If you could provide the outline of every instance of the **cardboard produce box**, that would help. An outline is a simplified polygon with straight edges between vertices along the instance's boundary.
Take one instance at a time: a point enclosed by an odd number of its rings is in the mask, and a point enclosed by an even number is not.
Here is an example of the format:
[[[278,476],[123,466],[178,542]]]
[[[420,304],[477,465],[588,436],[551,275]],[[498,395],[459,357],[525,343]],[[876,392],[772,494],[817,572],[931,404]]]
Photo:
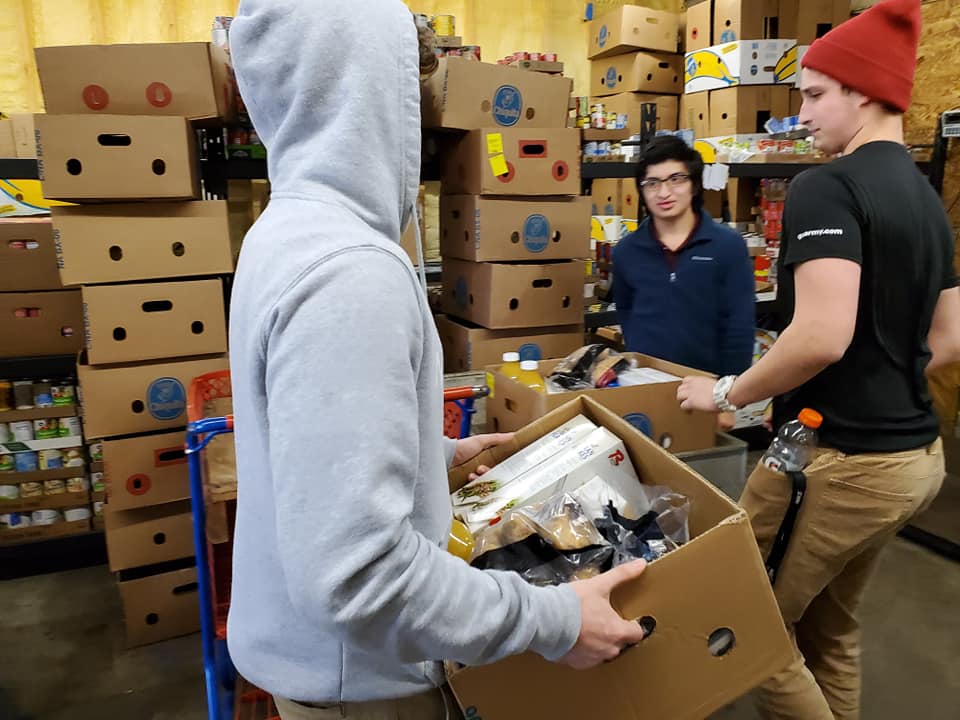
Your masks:
[[[444,316],[439,316],[435,319],[443,348],[445,372],[454,373],[472,370],[481,370],[489,365],[499,364],[505,352],[519,352],[522,360],[539,360],[550,357],[565,356],[582,345],[584,338],[584,328],[582,324],[578,325],[510,330],[490,330]]]
[[[194,556],[193,525],[190,501],[185,501],[121,511],[113,510],[108,500],[105,510],[106,543],[110,570],[114,572],[132,568],[153,565]]]
[[[107,367],[90,365],[85,354],[81,354],[78,373],[83,409],[84,436],[88,438],[105,438],[114,436],[182,428],[187,424],[187,392],[193,378],[229,367],[226,355],[169,362],[153,362]]]
[[[6,115],[0,112],[0,158],[36,159],[36,144],[34,130],[34,115],[29,113],[14,113]]]
[[[226,50],[210,43],[186,42],[62,46],[37,48],[35,52],[46,112],[59,115],[76,114],[159,115],[183,117],[195,120],[234,120],[236,105],[236,86],[229,56]]]
[[[790,89],[790,99],[789,112],[790,116],[799,116],[802,108],[802,103],[803,99],[800,91],[795,89]]]
[[[627,130],[632,134],[640,134],[642,127],[642,105],[652,103],[656,105],[656,130],[675,130],[680,129],[678,125],[678,97],[674,95],[657,95],[645,93],[625,92],[610,96],[591,98],[591,105],[602,103],[606,112],[614,112],[627,115]]]
[[[591,22],[590,29],[590,44],[588,52],[588,59],[604,58],[640,49],[676,53],[680,39],[680,17],[677,13],[654,10],[636,5],[625,5]]]
[[[231,223],[229,204],[225,201],[200,201],[202,202],[110,204],[52,208],[52,220],[61,280],[67,286],[224,274],[233,273],[242,240],[242,232],[248,223]]]
[[[632,178],[623,179],[599,179],[593,181],[591,191],[593,216],[618,216],[636,225],[639,209],[642,205],[642,199],[638,191],[636,179]],[[635,230],[621,223],[620,235],[629,234]],[[599,235],[605,240],[606,232],[602,229]]]
[[[194,633],[200,630],[197,572],[195,567],[155,573],[122,572],[118,586],[123,608],[128,646],[135,647]]]
[[[716,419],[714,414],[682,411],[675,396],[683,376],[713,377],[707,373],[638,353],[626,353],[627,358],[635,359],[641,368],[650,368],[678,378],[678,380],[653,384],[549,394],[538,392],[499,373],[499,363],[487,368],[487,383],[493,390],[487,401],[488,429],[492,432],[509,432],[518,430],[581,394],[589,397],[641,429],[658,444],[675,453],[712,447],[715,441]],[[561,361],[552,359],[540,361],[539,372],[545,379]]]
[[[782,32],[781,37],[795,37],[801,45],[809,45],[837,26],[849,19],[851,15],[851,2],[847,0],[781,0],[781,17],[780,24]]]
[[[580,131],[574,128],[552,129],[505,129],[478,129],[465,134],[444,158],[442,189],[444,194],[463,195],[501,195],[505,196],[580,195]]]
[[[190,499],[190,492],[188,466],[184,448],[186,434],[182,431],[103,441],[104,472],[108,490],[108,500],[111,511],[128,510]]]
[[[86,286],[82,289],[84,308],[86,343],[89,364],[98,365],[224,353],[227,349],[227,334],[223,283],[219,280],[197,280],[177,282]]]
[[[703,93],[686,94],[680,97],[680,124],[683,129],[692,129],[695,138],[712,137],[710,122],[710,92]]]
[[[717,45],[740,40],[755,40],[787,37],[781,33],[781,0],[715,0],[714,11],[713,44]]]
[[[736,85],[794,85],[798,69],[796,40],[769,40],[737,41],[687,53],[685,61],[684,92],[689,93],[726,89]]]
[[[710,123],[708,137],[727,135],[765,133],[764,125],[772,117],[783,119],[790,115],[790,88],[783,86],[741,86],[720,90],[710,91],[709,96]]]
[[[188,120],[176,117],[105,115],[38,115],[36,119],[37,131],[37,148],[40,176],[46,197],[70,201],[101,200],[194,199],[199,196],[198,165],[195,134]]]
[[[573,89],[572,80],[531,72],[517,72],[516,68],[472,61],[457,57],[441,58],[439,68],[422,82],[421,95],[421,110],[423,127],[471,130],[481,127],[562,128],[566,126],[568,114],[568,101]]]
[[[474,261],[539,261],[584,258],[590,255],[590,200],[582,197],[536,200],[491,198],[473,195],[443,195],[440,200],[441,253],[444,258],[455,258]]]
[[[83,346],[83,312],[81,295],[78,290],[57,291],[30,293],[22,292],[0,293],[0,335],[3,339],[1,356],[6,357],[18,357],[56,355],[71,355],[77,353]]]
[[[678,95],[683,93],[683,56],[674,54],[638,52],[590,62],[591,72],[590,95],[601,97],[629,92]]]
[[[49,218],[39,217],[35,218],[0,218],[0,283],[0,292],[16,291],[59,290],[63,289],[57,268],[57,259],[52,228]]]
[[[576,671],[530,653],[509,658],[488,666],[466,667],[448,662],[448,679],[461,707],[486,720],[513,720],[517,718],[669,718],[673,720],[701,720],[741,696],[790,663],[792,649],[746,513],[694,471],[653,443],[592,398],[580,397],[520,430],[512,442],[486,452],[467,465],[450,471],[449,485],[452,492],[465,485],[478,462],[492,467],[581,413],[622,439],[630,459],[643,482],[667,486],[691,500],[690,542],[650,564],[643,576],[614,590],[610,601],[624,619],[655,621],[655,629],[638,647],[609,662],[587,671]]]
[[[713,39],[713,0],[702,0],[697,3],[688,7],[686,11],[685,43],[684,48],[685,52],[690,52],[707,48],[714,44]]]
[[[747,179],[738,179],[730,178],[725,191],[731,222],[753,222],[756,218],[753,209],[761,204],[757,195],[758,181]]]
[[[540,264],[477,263],[452,259],[444,261],[443,274],[443,310],[446,314],[472,322],[489,329],[508,329],[578,324],[583,321],[583,291],[585,276],[583,263],[574,261]]]

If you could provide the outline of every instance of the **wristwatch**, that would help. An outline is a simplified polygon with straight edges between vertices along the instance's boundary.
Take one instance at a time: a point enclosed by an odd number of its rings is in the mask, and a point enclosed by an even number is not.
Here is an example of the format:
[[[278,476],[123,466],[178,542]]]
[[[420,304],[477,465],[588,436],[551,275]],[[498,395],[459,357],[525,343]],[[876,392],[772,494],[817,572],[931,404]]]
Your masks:
[[[731,391],[738,376],[734,375],[730,375],[722,378],[717,381],[713,390],[713,399],[718,409],[722,412],[734,412],[738,410],[737,406],[730,403],[727,399],[728,394]]]

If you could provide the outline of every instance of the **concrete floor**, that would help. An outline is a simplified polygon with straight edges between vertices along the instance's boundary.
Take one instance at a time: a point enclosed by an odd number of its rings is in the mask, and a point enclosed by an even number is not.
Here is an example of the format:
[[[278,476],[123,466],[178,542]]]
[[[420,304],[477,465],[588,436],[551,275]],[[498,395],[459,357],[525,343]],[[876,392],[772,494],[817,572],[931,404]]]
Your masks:
[[[206,716],[198,635],[126,651],[115,582],[105,566],[0,583],[0,720],[204,720]],[[960,566],[899,538],[887,549],[864,606],[864,720],[899,720],[907,716],[924,720],[958,720],[960,703]],[[748,698],[716,714],[714,720],[757,720]]]

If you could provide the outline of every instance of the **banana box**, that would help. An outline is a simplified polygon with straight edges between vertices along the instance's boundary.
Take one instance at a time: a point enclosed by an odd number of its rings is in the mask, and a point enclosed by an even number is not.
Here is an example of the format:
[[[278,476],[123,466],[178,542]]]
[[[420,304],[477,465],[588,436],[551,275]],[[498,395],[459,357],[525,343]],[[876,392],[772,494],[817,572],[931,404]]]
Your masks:
[[[616,243],[620,240],[623,217],[619,215],[596,215],[592,217],[591,228],[591,240],[598,242]]]
[[[798,73],[798,47],[796,39],[737,41],[693,51],[685,54],[684,93],[694,93],[727,88],[740,85],[795,85]]]
[[[37,180],[9,179],[0,179],[0,217],[13,217],[40,216],[49,215],[51,207],[67,206],[71,203],[50,200],[44,197],[41,183]]]

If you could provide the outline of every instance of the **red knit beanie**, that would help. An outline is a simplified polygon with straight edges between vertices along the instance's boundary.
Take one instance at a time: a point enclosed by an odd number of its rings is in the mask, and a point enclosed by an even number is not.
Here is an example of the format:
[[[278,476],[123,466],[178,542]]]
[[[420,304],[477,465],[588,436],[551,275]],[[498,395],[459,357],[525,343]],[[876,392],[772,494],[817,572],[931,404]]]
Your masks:
[[[873,100],[887,104],[905,113],[910,105],[921,25],[921,0],[884,0],[862,14],[841,24],[813,43],[802,59],[801,66],[818,71]]]

